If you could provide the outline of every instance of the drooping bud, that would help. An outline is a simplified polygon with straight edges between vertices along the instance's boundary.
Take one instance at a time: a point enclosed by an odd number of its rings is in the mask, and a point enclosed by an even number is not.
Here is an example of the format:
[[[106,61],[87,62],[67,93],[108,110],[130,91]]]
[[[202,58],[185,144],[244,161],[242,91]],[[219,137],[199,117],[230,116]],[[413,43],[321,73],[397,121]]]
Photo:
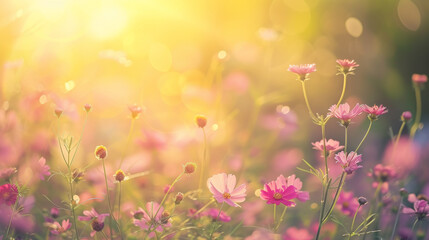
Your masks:
[[[368,201],[367,200],[365,197],[359,197],[358,200],[358,202],[361,206],[367,204]]]

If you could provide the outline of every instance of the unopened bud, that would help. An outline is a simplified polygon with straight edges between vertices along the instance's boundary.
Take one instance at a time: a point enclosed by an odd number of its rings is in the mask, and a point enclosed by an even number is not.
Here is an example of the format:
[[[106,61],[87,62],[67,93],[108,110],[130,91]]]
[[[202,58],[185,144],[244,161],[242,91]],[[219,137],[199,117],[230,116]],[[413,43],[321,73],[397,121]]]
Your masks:
[[[185,164],[184,167],[184,172],[188,174],[191,174],[195,172],[197,167],[196,163],[192,162],[189,162]]]
[[[206,126],[207,122],[207,118],[205,116],[201,115],[197,115],[195,118],[196,123],[198,127],[203,128]]]
[[[411,120],[412,116],[412,113],[409,111],[404,111],[406,112],[403,112],[401,116],[401,120],[404,122],[409,122],[407,121]]]
[[[161,223],[163,224],[167,224],[170,217],[170,216],[169,212],[165,211],[164,211],[161,216]]]
[[[58,119],[59,118],[60,118],[63,112],[63,110],[59,108],[56,108],[54,111],[54,112]]]
[[[361,206],[366,204],[368,202],[366,198],[364,197],[359,197],[358,200],[358,202]]]
[[[86,104],[85,103],[84,108],[87,113],[90,112],[90,111],[92,107],[90,104]]]
[[[100,145],[96,147],[95,152],[94,152],[96,157],[98,160],[102,160],[106,158],[107,156],[107,148],[105,146],[101,145]]]
[[[178,205],[180,204],[184,197],[183,193],[180,192],[176,194],[175,200],[175,204]]]
[[[142,111],[142,107],[139,106],[135,104],[131,106],[129,106],[129,109],[131,113],[131,115],[133,119],[137,119]]]
[[[93,230],[97,232],[99,232],[103,230],[104,226],[104,222],[99,221],[98,218],[96,218],[92,221],[91,225]]]
[[[142,211],[139,211],[135,212],[133,216],[134,218],[139,220],[143,218],[144,214]]]
[[[125,173],[120,169],[118,170],[117,170],[114,176],[115,180],[119,182],[122,182],[125,178]]]

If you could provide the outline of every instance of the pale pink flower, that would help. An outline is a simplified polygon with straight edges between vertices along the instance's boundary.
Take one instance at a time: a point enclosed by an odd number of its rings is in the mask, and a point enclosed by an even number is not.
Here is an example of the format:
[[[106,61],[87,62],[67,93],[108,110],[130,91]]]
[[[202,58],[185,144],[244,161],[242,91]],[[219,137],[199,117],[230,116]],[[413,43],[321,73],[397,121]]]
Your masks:
[[[350,124],[351,120],[362,113],[363,109],[361,105],[357,103],[353,109],[350,109],[350,107],[348,103],[343,103],[345,104],[340,104],[337,108],[336,105],[332,105],[329,109],[328,117],[329,115],[329,117],[333,116],[338,119],[341,120],[341,124],[346,127]]]
[[[336,205],[337,209],[341,210],[343,213],[351,217],[354,216],[355,213],[359,207],[359,203],[357,198],[355,198],[353,192],[348,192],[342,191],[344,192],[341,192],[338,198],[338,200]]]
[[[217,174],[207,180],[207,185],[210,191],[213,195],[217,202],[221,203],[225,202],[231,206],[235,207],[239,207],[238,203],[244,202],[246,195],[246,185],[242,184],[235,189],[236,183],[236,179],[235,175],[223,173]]]
[[[402,213],[407,214],[415,214],[418,220],[421,220],[428,216],[429,216],[429,206],[427,201],[425,200],[416,200],[418,201],[414,202],[414,208],[410,208],[406,207],[402,209]]]
[[[334,158],[336,161],[336,163],[340,163],[344,170],[347,174],[351,174],[359,168],[362,168],[362,166],[356,165],[362,161],[361,156],[363,155],[358,155],[358,154],[352,151],[346,155],[344,152],[340,152],[336,154]]]
[[[63,220],[61,224],[57,222],[54,222],[51,226],[53,229],[51,231],[52,234],[57,235],[58,235],[67,231],[71,226],[71,224],[68,218],[67,220]]]
[[[289,228],[288,228],[283,236],[283,240],[311,240],[313,239],[313,235],[306,229],[304,228],[299,229],[295,227],[291,227]]]
[[[165,218],[163,217],[164,211],[164,207],[161,207],[158,203],[154,202],[148,202],[146,205],[146,211],[140,208],[139,209],[137,213],[139,213],[141,218],[139,219],[134,218],[133,223],[134,225],[139,227],[144,230],[149,230],[149,228],[153,228],[151,230],[158,231],[156,232],[161,232],[163,231],[165,227],[170,227],[171,225],[171,219],[169,218]],[[153,231],[147,236],[151,238],[155,237],[155,233]],[[136,216],[135,212],[133,216]]]
[[[302,80],[302,81],[310,79],[309,78],[309,74],[316,71],[316,65],[314,64],[302,64],[300,65],[290,65],[288,69],[288,71],[292,72],[298,75],[298,80]]]
[[[421,74],[423,75],[419,74],[413,74],[412,76],[412,80],[414,83],[421,84],[427,82],[428,78],[427,79],[427,75]]]
[[[211,208],[205,211],[200,215],[204,216],[208,216],[215,220],[218,220],[222,222],[230,222],[231,220],[231,218],[226,212],[222,211],[219,212],[219,210],[215,208]]]
[[[39,175],[40,179],[43,180],[45,179],[45,176],[49,176],[52,174],[49,172],[50,168],[47,164],[46,166],[46,159],[42,157],[41,157],[38,162],[39,166],[39,172],[40,170]]]
[[[81,221],[92,221],[91,224],[91,226],[93,230],[90,234],[91,237],[94,237],[96,233],[97,232],[102,231],[102,230],[104,227],[104,221],[106,217],[110,215],[111,214],[106,213],[102,214],[97,213],[93,207],[90,211],[86,210],[82,213],[86,216],[78,216],[78,220]]]
[[[332,139],[326,140],[325,138],[325,143],[327,154],[328,155],[329,155],[334,152],[336,152],[343,149],[345,147],[340,145],[339,141],[337,141]],[[324,147],[324,143],[323,138],[322,140],[312,143],[313,147],[313,149],[321,151],[321,153],[323,157]]]
[[[374,178],[374,183],[373,181],[372,186],[373,188],[377,188],[380,183],[381,185],[381,191],[383,194],[387,193],[387,192],[389,188],[389,181],[397,177],[396,171],[391,167],[389,166],[384,166],[381,164],[377,164],[374,168],[372,172],[367,175],[370,176]]]
[[[354,60],[343,59],[343,60],[340,59],[336,60],[338,67],[337,65],[339,72],[346,75],[349,74],[355,74],[352,72],[356,69],[355,68],[359,66]]]
[[[382,105],[379,106],[375,105],[374,105],[371,107],[367,105],[364,105],[362,110],[370,115],[368,116],[371,120],[375,120],[378,119],[379,116],[388,112],[387,108]]]

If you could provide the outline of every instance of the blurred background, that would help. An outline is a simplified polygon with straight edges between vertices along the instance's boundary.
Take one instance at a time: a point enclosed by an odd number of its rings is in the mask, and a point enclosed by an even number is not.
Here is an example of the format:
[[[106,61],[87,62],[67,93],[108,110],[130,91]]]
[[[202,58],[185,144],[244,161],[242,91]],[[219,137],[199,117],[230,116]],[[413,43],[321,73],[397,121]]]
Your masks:
[[[203,134],[194,124],[195,114],[203,114],[209,118],[206,130],[209,141],[210,174],[225,171],[244,175],[241,180],[256,183],[250,192],[282,173],[286,175],[294,174],[303,157],[315,163],[319,153],[314,152],[310,143],[321,139],[320,129],[311,123],[303,100],[300,83],[287,69],[290,64],[316,63],[317,70],[307,83],[309,99],[314,111],[323,114],[338,100],[342,87],[342,76],[337,76],[335,59],[353,59],[360,65],[348,82],[345,100],[350,103],[381,104],[388,107],[390,112],[377,121],[363,149],[366,165],[360,176],[365,176],[369,169],[381,160],[392,131],[396,134],[400,125],[400,114],[407,109],[415,114],[415,97],[411,79],[412,73],[429,74],[429,0],[400,0],[384,1],[362,0],[278,0],[268,1],[130,0],[114,1],[50,0],[0,0],[0,102],[3,131],[0,141],[0,154],[3,160],[2,166],[28,166],[18,173],[23,182],[31,182],[31,162],[34,156],[44,156],[52,169],[63,169],[56,144],[56,136],[79,138],[85,118],[83,104],[92,104],[92,110],[89,114],[76,167],[83,167],[87,161],[94,161],[93,150],[100,143],[108,147],[112,173],[118,166],[119,159],[125,156],[129,173],[157,168],[150,181],[142,179],[139,186],[156,189],[170,182],[163,174],[174,176],[181,171],[181,164],[187,161],[200,161],[202,154]],[[363,114],[350,131],[350,145],[357,146],[368,124]],[[144,111],[134,125],[130,147],[126,142],[131,121],[128,107],[134,104],[142,106]],[[328,126],[328,137],[343,141],[343,130],[333,120]],[[423,90],[423,121],[427,121],[429,99]],[[423,129],[417,137],[423,146],[427,146],[428,138]],[[53,113],[58,107],[65,112],[58,121]],[[412,186],[417,190],[423,186],[424,179]],[[319,188],[307,185],[310,192]]]

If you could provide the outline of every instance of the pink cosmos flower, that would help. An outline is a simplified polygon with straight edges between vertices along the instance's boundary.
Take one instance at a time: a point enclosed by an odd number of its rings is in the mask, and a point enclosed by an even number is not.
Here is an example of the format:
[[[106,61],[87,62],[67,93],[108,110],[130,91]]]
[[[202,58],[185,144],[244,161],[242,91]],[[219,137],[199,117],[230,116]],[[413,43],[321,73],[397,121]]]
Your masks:
[[[302,187],[302,181],[293,174],[294,175],[289,176],[286,181],[286,186],[294,186],[296,189],[298,195],[297,198],[299,201],[304,202],[308,200],[309,200],[309,193],[305,191],[301,191]],[[283,175],[280,175],[279,177],[282,182],[284,182],[284,178]]]
[[[313,239],[313,235],[306,229],[304,228],[299,229],[295,227],[291,227],[289,228],[288,228],[283,236],[283,240],[311,240]]]
[[[351,120],[362,113],[363,109],[361,105],[360,104],[356,104],[354,108],[350,110],[350,107],[348,103],[343,103],[345,104],[340,104],[337,108],[336,105],[332,105],[329,109],[328,117],[329,115],[329,117],[333,116],[338,119],[341,120],[342,125],[346,127],[348,126]]]
[[[0,186],[0,204],[4,204],[3,203],[9,206],[14,205],[17,200],[18,194],[18,190],[16,185],[14,184],[5,184]]]
[[[261,199],[266,200],[268,204],[277,204],[275,205],[283,204],[286,206],[290,206],[294,207],[296,204],[291,200],[298,197],[298,191],[296,187],[292,185],[287,185],[285,178],[281,175],[274,181],[272,181],[264,185],[264,187],[261,191],[261,196],[260,194]]]
[[[49,176],[52,174],[49,172],[50,168],[47,164],[46,166],[46,159],[42,157],[41,157],[38,162],[39,164],[39,171],[40,169],[39,176],[41,180],[44,180],[45,178],[45,176]]]
[[[359,206],[359,204],[357,198],[355,198],[353,192],[348,192],[342,191],[344,192],[341,192],[338,198],[337,204],[336,205],[337,209],[341,210],[343,213],[351,217],[354,216],[354,215],[357,210]]]
[[[336,152],[343,149],[344,147],[345,146],[340,146],[340,142],[332,139],[326,140],[325,138],[325,143],[326,147],[327,155],[329,155],[334,152]],[[313,149],[321,151],[321,153],[323,157],[324,147],[324,143],[323,139],[319,141],[312,143],[313,147]]]
[[[419,74],[413,74],[412,76],[412,80],[414,83],[421,84],[427,82],[428,78],[427,79],[427,75],[421,74],[423,75]]]
[[[363,155],[358,155],[358,154],[352,151],[346,155],[344,152],[340,152],[336,154],[334,158],[336,161],[336,163],[340,163],[344,170],[347,174],[351,174],[359,168],[362,168],[362,166],[356,165],[362,161],[361,156]]]
[[[414,206],[413,210],[412,208],[405,207],[402,209],[402,213],[407,214],[414,214],[417,216],[418,220],[421,220],[428,216],[429,216],[429,206],[427,201],[425,200],[416,200],[418,201],[414,202]]]
[[[225,202],[231,206],[235,207],[239,207],[238,203],[244,202],[246,195],[246,185],[242,184],[235,189],[236,183],[236,179],[235,175],[223,173],[217,174],[207,180],[207,185],[210,191],[214,196],[217,202],[221,203]]]
[[[68,218],[67,220],[63,220],[61,224],[57,222],[54,222],[51,226],[53,229],[51,231],[52,234],[56,235],[60,235],[62,233],[66,232],[71,226],[71,224]]]
[[[223,211],[220,211],[220,214],[219,211],[219,210],[215,208],[211,208],[206,211],[205,210],[202,214],[202,216],[208,216],[215,220],[219,219],[217,220],[224,222],[229,222],[231,219],[232,218]]]
[[[93,207],[90,211],[86,210],[82,213],[86,216],[78,216],[78,220],[81,221],[92,221],[91,224],[91,226],[93,230],[90,234],[91,237],[94,237],[96,233],[97,232],[102,231],[102,230],[104,227],[104,221],[107,216],[109,216],[109,214],[108,213],[100,214],[96,212],[94,208]]]
[[[309,79],[309,74],[316,71],[316,65],[314,64],[302,64],[300,65],[290,65],[288,69],[288,71],[292,72],[298,75],[298,80],[304,81]]]
[[[372,186],[373,188],[377,188],[380,183],[381,185],[381,191],[383,194],[387,193],[387,192],[389,188],[389,181],[397,177],[396,171],[391,167],[389,166],[384,166],[381,164],[377,164],[374,168],[372,173],[370,173],[367,175],[374,178],[374,183],[373,181]]]
[[[359,66],[354,60],[342,59],[344,60],[339,59],[335,62],[339,65],[337,66],[339,71],[339,72],[346,75],[349,74],[355,74],[352,72],[356,69],[355,68]]]
[[[379,106],[375,105],[374,105],[371,107],[367,105],[364,105],[362,110],[370,115],[368,116],[371,120],[375,120],[379,118],[377,117],[388,112],[387,108],[382,105]]]
[[[149,230],[149,228],[153,228],[150,230],[158,231],[156,232],[161,232],[163,231],[165,227],[169,227],[171,226],[171,222],[170,218],[163,217],[164,215],[164,208],[159,205],[158,203],[154,202],[149,202],[146,204],[146,208],[147,212],[139,207],[138,212],[143,214],[138,217],[142,217],[140,219],[136,219],[136,218],[133,219],[133,223],[134,225],[139,227],[144,230]],[[150,238],[155,237],[155,233],[153,231],[147,236]],[[135,212],[133,216],[136,216]]]

